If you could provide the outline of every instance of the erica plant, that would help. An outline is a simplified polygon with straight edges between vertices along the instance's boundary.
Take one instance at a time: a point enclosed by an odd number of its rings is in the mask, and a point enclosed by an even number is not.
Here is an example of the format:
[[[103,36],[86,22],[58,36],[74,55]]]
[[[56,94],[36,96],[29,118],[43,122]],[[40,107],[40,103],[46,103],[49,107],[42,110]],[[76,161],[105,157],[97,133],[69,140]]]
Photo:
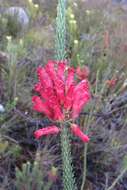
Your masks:
[[[80,79],[79,83],[79,71],[70,66],[65,59],[66,52],[65,50],[66,28],[65,14],[66,6],[66,0],[59,0],[57,11],[56,28],[56,32],[55,51],[56,49],[55,59],[56,61],[51,60],[43,67],[37,67],[38,82],[33,89],[39,94],[32,97],[33,109],[36,111],[45,114],[52,122],[54,124],[38,130],[34,132],[34,136],[38,139],[46,135],[60,134],[61,140],[61,144],[63,167],[63,184],[64,190],[76,190],[77,188],[75,181],[72,164],[71,150],[70,143],[70,131],[74,135],[80,138],[83,142],[87,143],[89,141],[89,137],[81,131],[79,126],[75,122],[81,111],[90,99],[89,83],[87,79]]]
[[[89,142],[89,137],[82,132],[79,126],[74,122],[79,115],[84,106],[89,101],[90,97],[89,84],[86,78],[78,83],[77,78],[76,72],[74,68],[67,65],[66,62],[61,62],[49,61],[45,67],[40,67],[37,69],[37,73],[39,81],[34,88],[38,95],[39,96],[33,96],[32,99],[33,105],[33,109],[37,111],[46,115],[49,119],[53,121],[54,124],[51,126],[37,130],[34,134],[37,139],[45,135],[56,134],[61,133],[62,143],[61,141],[63,152],[63,161],[67,160],[67,161],[71,159],[69,143],[67,139],[67,134],[65,136],[65,131],[68,134],[69,130],[75,135],[79,137],[83,142]],[[72,168],[70,172],[69,170],[64,176],[68,178],[72,172]],[[74,189],[74,184],[72,181],[71,184],[72,188],[65,188],[69,190]],[[66,162],[65,165],[68,171],[69,167]],[[72,164],[70,160],[70,165]],[[67,147],[67,150],[64,148]],[[70,177],[73,178],[73,176]]]

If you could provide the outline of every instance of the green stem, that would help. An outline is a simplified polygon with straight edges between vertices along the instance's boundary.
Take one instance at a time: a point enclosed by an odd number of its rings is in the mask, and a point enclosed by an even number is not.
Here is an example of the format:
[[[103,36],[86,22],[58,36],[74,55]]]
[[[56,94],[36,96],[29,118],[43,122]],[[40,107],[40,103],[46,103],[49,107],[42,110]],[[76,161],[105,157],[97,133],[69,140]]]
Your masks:
[[[55,60],[56,60],[60,61],[65,60],[66,53],[65,49],[66,43],[66,1],[68,0],[59,0],[57,10],[56,26],[55,46],[55,52],[56,50],[55,56]]]
[[[84,163],[83,169],[84,167],[83,172],[83,178],[81,186],[81,190],[84,190],[84,188],[86,180],[86,176],[87,162],[87,154],[88,144],[85,144],[84,149],[84,161],[83,165]]]
[[[63,182],[64,190],[74,190],[78,189],[76,188],[74,176],[73,171],[72,163],[71,150],[69,134],[68,128],[65,123],[64,126],[61,126],[62,131],[61,132],[61,146],[62,152],[63,170]],[[66,38],[66,1],[68,0],[59,0],[58,3],[57,12],[56,25],[56,29],[55,46],[56,53],[55,56],[55,60],[61,61],[65,60],[66,54],[65,48],[66,42],[65,44]]]
[[[87,155],[88,145],[87,142],[84,146],[84,153],[83,168],[83,175],[81,187],[81,190],[84,190],[85,185],[86,181],[87,171]],[[85,133],[87,134],[89,131],[89,127],[92,120],[92,115],[94,108],[96,105],[93,104],[91,109],[90,114],[88,117],[87,125],[86,128]]]
[[[67,127],[65,126],[64,126],[61,133],[61,144],[62,154],[63,170],[63,180],[64,190],[75,190],[77,189],[76,186],[74,177],[72,164],[71,149],[69,135],[69,131]]]

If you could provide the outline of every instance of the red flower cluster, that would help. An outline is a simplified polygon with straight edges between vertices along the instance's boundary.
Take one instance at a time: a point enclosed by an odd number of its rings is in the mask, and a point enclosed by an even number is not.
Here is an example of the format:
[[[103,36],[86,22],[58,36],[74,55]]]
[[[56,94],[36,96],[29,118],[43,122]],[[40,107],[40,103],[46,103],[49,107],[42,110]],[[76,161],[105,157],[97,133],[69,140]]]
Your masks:
[[[77,118],[85,104],[88,102],[90,98],[89,85],[88,81],[85,79],[83,80],[77,84],[77,83],[75,79],[76,75],[76,71],[73,67],[69,67],[65,62],[61,62],[49,61],[45,67],[38,67],[37,71],[39,82],[35,85],[34,89],[38,94],[39,92],[39,96],[33,96],[32,101],[33,105],[33,109],[39,112],[44,114],[50,119],[58,122],[63,121],[63,122],[71,119],[73,120]],[[57,134],[60,130],[57,126],[52,126],[46,128],[40,129],[35,132],[35,138],[39,138],[43,135],[53,134]],[[86,141],[81,138],[81,135],[79,135],[79,126],[78,129],[72,126],[71,128],[73,132],[76,136],[76,131],[78,131],[77,136],[79,136],[84,142],[88,141],[88,138]]]

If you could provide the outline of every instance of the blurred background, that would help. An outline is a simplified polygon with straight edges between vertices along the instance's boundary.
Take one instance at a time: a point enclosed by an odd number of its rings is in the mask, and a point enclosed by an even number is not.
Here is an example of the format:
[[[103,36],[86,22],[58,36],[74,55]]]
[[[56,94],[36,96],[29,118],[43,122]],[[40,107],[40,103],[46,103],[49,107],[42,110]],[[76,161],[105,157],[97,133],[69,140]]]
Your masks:
[[[59,142],[59,137],[46,137],[38,141],[34,139],[33,132],[40,127],[45,127],[49,122],[45,117],[36,113],[32,109],[31,98],[34,93],[33,87],[37,80],[36,73],[36,68],[40,65],[45,65],[49,59],[54,59],[55,48],[55,32],[57,9],[56,11],[58,0],[0,0],[0,190],[58,190],[62,189],[61,174],[61,164]],[[67,61],[76,68],[80,66],[83,73],[83,77],[89,79],[91,87],[91,93],[92,99],[85,109],[85,113],[78,120],[82,129],[89,127],[89,135],[91,139],[88,149],[87,165],[88,169],[86,185],[85,190],[107,190],[112,183],[121,172],[123,168],[127,169],[127,158],[126,154],[127,150],[127,117],[126,119],[127,111],[127,0],[68,0],[66,15],[67,27],[66,41]],[[83,170],[83,160],[84,150],[83,145],[80,140],[72,138],[72,145],[75,144],[72,152],[78,186],[79,190],[81,185]],[[113,190],[127,190],[127,175],[123,175]]]

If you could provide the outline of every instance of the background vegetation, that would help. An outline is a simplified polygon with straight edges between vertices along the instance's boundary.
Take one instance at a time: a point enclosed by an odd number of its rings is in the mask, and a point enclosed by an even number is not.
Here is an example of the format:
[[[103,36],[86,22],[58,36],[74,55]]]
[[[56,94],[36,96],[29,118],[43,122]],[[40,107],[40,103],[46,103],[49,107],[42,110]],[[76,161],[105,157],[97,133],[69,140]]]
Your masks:
[[[31,104],[31,97],[33,93],[33,86],[36,82],[36,67],[39,65],[45,65],[48,59],[53,59],[54,55],[54,47],[55,25],[57,0],[35,0],[37,1],[23,0],[0,0],[0,190],[58,190],[62,189],[61,174],[61,166],[59,142],[59,136],[55,137],[46,137],[38,141],[34,139],[33,132],[41,126],[46,126],[49,121],[44,117],[42,120],[42,116],[33,112]],[[126,24],[127,14],[126,3],[114,3],[110,0],[93,0],[89,1],[77,0],[69,0],[67,10],[67,37],[66,42],[68,62],[76,67],[81,66],[83,70],[85,65],[90,72],[88,76],[91,86],[92,99],[85,109],[85,111],[80,117],[78,121],[84,130],[87,130],[91,140],[86,148],[78,139],[72,140],[73,150],[73,159],[78,187],[80,189],[83,174],[87,167],[85,190],[110,190],[109,187],[118,176],[119,181],[115,183],[112,189],[117,190],[127,190],[127,177],[126,173],[127,165],[127,157],[126,153],[127,149],[127,118],[126,120],[127,111],[127,38],[126,34],[127,30]],[[8,7],[23,7],[30,21],[27,26],[23,26],[17,19],[16,15],[9,16],[5,13]],[[83,159],[83,155],[87,150],[87,158]],[[83,170],[83,164],[84,160],[86,164]]]

